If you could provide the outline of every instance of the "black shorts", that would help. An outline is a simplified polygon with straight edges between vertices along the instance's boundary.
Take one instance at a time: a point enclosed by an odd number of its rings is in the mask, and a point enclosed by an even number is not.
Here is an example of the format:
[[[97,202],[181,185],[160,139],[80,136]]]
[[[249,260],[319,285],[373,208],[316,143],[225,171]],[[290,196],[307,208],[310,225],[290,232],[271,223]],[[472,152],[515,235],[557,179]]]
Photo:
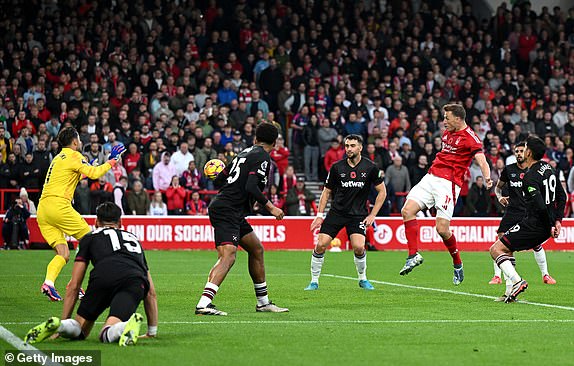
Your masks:
[[[214,229],[215,241],[215,246],[226,245],[233,245],[237,247],[242,237],[254,231],[251,225],[246,220],[244,216],[235,214],[229,209],[225,208],[225,209],[218,208],[214,209],[210,207],[209,214],[210,222]]]
[[[115,281],[115,284],[106,283],[107,281],[90,279],[87,289],[78,309],[77,314],[89,321],[94,321],[109,307],[109,316],[116,317],[126,322],[137,309],[140,303],[145,297],[149,289],[149,283],[141,277],[132,277],[119,281]]]
[[[329,235],[331,238],[335,238],[341,229],[345,227],[349,237],[353,234],[359,234],[365,236],[366,234],[366,227],[364,223],[363,224],[364,217],[350,216],[344,216],[335,212],[334,213],[331,209],[328,213],[321,227],[319,232],[323,234]]]
[[[533,249],[542,244],[550,238],[550,229],[543,226],[530,223],[521,220],[519,223],[513,226],[500,238],[501,242],[513,252]]]
[[[510,209],[512,210],[507,210],[501,220],[497,233],[505,233],[512,227],[523,220],[526,214],[525,212],[521,211],[514,210]]]

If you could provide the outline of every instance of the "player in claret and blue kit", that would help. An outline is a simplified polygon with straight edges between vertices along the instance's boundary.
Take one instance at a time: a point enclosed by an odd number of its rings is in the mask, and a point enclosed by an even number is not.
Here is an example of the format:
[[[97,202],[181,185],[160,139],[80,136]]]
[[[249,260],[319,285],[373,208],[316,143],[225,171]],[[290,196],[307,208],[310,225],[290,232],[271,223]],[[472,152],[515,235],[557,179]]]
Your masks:
[[[507,278],[511,281],[512,287],[505,299],[506,303],[515,301],[518,295],[527,289],[528,284],[515,270],[513,252],[532,249],[542,244],[551,237],[558,237],[561,230],[561,221],[563,217],[566,200],[566,195],[553,168],[548,163],[541,161],[546,149],[544,142],[536,136],[529,136],[526,142],[525,157],[525,165],[529,171],[524,175],[522,189],[526,206],[526,216],[518,223],[509,229],[500,239],[496,241],[490,249],[490,254]]]

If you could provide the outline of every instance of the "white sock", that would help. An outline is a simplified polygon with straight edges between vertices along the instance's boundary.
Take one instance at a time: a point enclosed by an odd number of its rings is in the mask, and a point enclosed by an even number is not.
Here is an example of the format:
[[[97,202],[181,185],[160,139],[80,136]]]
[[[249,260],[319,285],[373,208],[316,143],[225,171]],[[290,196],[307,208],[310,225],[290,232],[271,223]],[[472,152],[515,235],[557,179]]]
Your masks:
[[[50,285],[48,286],[54,287],[54,282],[50,280],[46,280],[45,279],[44,284]]]
[[[269,302],[267,287],[266,282],[263,282],[258,284],[254,283],[254,287],[256,295],[257,301],[257,306],[261,306],[269,304],[270,300]]]
[[[367,264],[366,259],[366,251],[365,251],[362,256],[357,257],[355,253],[354,257],[354,261],[357,271],[359,280],[367,280],[366,273]]]
[[[501,270],[496,263],[497,262],[493,262],[494,268],[494,276],[501,277]]]
[[[536,261],[543,276],[548,275],[548,271],[546,257],[545,251],[542,247],[539,251],[534,250],[533,253]]]
[[[324,252],[323,254],[319,254],[314,251],[313,252],[311,260],[311,271],[312,277],[311,282],[313,282],[318,283],[321,272],[322,267],[324,260]]]
[[[103,329],[101,334],[100,336],[100,340],[104,343],[113,343],[117,342],[120,338],[127,324],[127,322],[121,322],[114,324]]]
[[[499,266],[504,273],[511,282],[513,284],[518,282],[522,280],[520,276],[517,272],[515,268],[512,264],[510,260],[505,260],[507,261],[502,262]]]
[[[203,293],[197,305],[198,308],[204,308],[211,303],[217,292],[219,288],[220,287],[210,282],[207,282],[204,289]]]
[[[63,337],[72,339],[77,338],[80,336],[81,332],[81,327],[79,323],[79,322],[74,319],[63,319],[65,320],[61,320],[61,323],[58,329],[58,333]]]
[[[505,276],[506,279],[505,280],[506,287],[505,288],[505,296],[509,296],[512,290],[513,283]]]

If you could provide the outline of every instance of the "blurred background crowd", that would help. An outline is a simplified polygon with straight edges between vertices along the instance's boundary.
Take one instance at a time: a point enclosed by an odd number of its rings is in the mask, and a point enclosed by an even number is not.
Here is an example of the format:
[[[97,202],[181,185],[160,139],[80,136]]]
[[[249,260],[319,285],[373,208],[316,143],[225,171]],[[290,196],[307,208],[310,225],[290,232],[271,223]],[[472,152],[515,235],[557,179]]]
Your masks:
[[[62,127],[72,125],[80,132],[85,159],[102,163],[113,146],[122,143],[129,149],[121,163],[98,181],[80,181],[74,204],[80,213],[93,213],[97,203],[112,199],[121,205],[125,213],[142,215],[205,214],[214,186],[202,174],[204,163],[216,157],[229,164],[236,154],[253,143],[254,128],[264,120],[275,124],[282,134],[272,155],[273,163],[267,195],[290,215],[313,215],[318,191],[307,186],[323,180],[332,163],[344,156],[342,137],[355,132],[365,138],[363,153],[385,172],[389,199],[380,215],[398,215],[406,192],[422,178],[441,147],[442,105],[454,101],[465,105],[468,123],[483,140],[495,184],[504,166],[513,161],[513,146],[530,134],[537,134],[547,141],[546,158],[559,170],[567,192],[574,191],[573,149],[574,121],[574,9],[544,8],[536,14],[529,2],[503,3],[492,17],[476,18],[476,2],[456,0],[411,1],[261,0],[216,1],[108,0],[26,1],[6,0],[0,11],[0,189],[4,189],[4,211],[25,187],[24,207],[36,201],[52,157],[58,152],[55,138]],[[500,215],[504,210],[485,188],[478,165],[470,166],[455,214],[474,216]]]

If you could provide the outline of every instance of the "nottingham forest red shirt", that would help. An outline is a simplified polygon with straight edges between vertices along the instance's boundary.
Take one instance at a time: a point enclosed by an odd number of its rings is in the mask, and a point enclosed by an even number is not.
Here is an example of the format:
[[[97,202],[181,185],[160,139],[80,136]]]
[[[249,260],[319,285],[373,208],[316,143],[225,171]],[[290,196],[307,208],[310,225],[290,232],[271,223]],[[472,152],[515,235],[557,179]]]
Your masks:
[[[483,151],[483,146],[481,141],[471,128],[468,126],[462,130],[454,132],[444,131],[442,138],[442,150],[437,154],[429,171],[429,173],[435,176],[447,179],[462,188],[464,175],[469,166],[475,154]]]

